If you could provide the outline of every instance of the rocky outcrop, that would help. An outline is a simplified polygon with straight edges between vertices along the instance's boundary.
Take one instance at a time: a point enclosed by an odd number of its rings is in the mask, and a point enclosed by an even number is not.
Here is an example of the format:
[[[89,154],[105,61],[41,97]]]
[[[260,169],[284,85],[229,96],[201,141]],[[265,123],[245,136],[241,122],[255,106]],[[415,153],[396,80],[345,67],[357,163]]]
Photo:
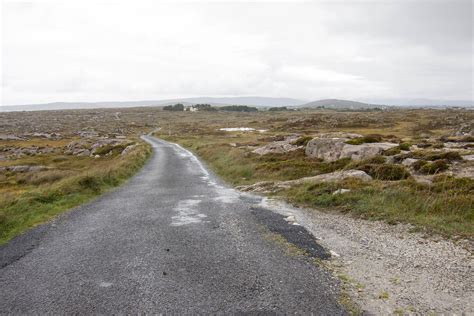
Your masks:
[[[372,177],[363,171],[359,170],[344,170],[310,177],[306,177],[294,180],[274,182],[268,181],[259,182],[252,185],[244,186],[240,186],[236,188],[246,192],[257,192],[264,193],[275,192],[284,189],[290,188],[293,186],[305,183],[314,183],[333,182],[337,182],[348,179],[357,179],[365,182],[367,181],[371,181]]]
[[[349,157],[353,160],[361,160],[373,157],[381,154],[386,150],[398,146],[398,144],[390,143],[365,143],[367,144],[355,145],[345,144],[341,153],[341,158]]]
[[[363,181],[369,181],[373,178],[365,172],[360,170],[356,170],[352,169],[353,170],[346,170],[331,172],[333,173],[322,174],[315,176],[309,177],[305,177],[300,179],[281,182],[279,182],[283,185],[293,185],[305,183],[309,183],[332,182],[336,182],[348,179],[357,179]]]
[[[307,156],[322,159],[326,161],[335,161],[344,158],[350,158],[353,160],[363,160],[380,154],[386,150],[398,146],[397,144],[391,143],[368,143],[357,145],[346,144],[346,138],[316,138],[308,142],[305,152]]]
[[[31,147],[8,147],[0,148],[0,160],[4,160],[21,158],[27,156],[32,156],[40,154],[48,154],[59,151],[59,149],[54,147],[40,147],[35,146]]]
[[[341,154],[342,150],[346,144],[346,139],[340,138],[315,138],[307,143],[305,151],[306,155],[310,157],[322,159],[326,161],[335,161],[341,158]]]
[[[131,143],[127,140],[119,139],[99,139],[97,140],[83,140],[73,141],[68,144],[65,149],[64,153],[68,155],[83,156],[94,156],[98,154],[100,155],[109,153],[112,149],[119,148],[122,149]]]
[[[89,149],[92,144],[89,142],[84,140],[81,140],[77,141],[73,141],[66,145],[65,149],[64,154],[71,155],[84,155],[85,150],[89,151],[89,155],[90,154],[90,150]]]

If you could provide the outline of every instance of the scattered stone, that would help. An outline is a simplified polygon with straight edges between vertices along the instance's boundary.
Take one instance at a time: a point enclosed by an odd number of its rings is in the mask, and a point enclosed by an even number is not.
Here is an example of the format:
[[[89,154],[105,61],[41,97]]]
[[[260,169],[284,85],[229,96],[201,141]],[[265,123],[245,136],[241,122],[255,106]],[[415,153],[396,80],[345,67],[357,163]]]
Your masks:
[[[89,131],[85,130],[87,131],[81,131],[77,132],[78,135],[83,138],[95,138],[99,137],[99,134],[95,131]]]
[[[418,159],[408,158],[407,158],[402,161],[402,165],[407,166],[407,167],[412,166],[416,161],[417,163]]]
[[[470,154],[472,155],[466,155],[462,156],[463,160],[470,161],[474,161],[474,154]]]
[[[452,167],[449,173],[453,176],[457,178],[467,178],[474,179],[474,165],[468,166],[461,165],[457,165]]]
[[[53,134],[45,133],[34,132],[32,136],[35,137],[43,138],[47,138],[48,139],[53,138]]]

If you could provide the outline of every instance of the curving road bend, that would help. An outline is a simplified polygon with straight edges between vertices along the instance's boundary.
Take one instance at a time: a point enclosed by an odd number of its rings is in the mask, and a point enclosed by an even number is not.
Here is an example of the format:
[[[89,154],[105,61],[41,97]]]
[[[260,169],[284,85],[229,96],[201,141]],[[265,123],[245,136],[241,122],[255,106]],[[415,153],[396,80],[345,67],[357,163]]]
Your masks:
[[[125,185],[65,214],[54,221],[32,230],[0,248],[0,314],[77,314],[148,313],[199,314],[219,313],[284,314],[313,314],[336,315],[346,313],[337,300],[339,288],[336,280],[308,259],[288,255],[283,248],[267,238],[266,231],[278,228],[291,239],[296,240],[305,234],[302,227],[295,231],[275,213],[259,208],[260,198],[241,194],[227,187],[208,171],[194,155],[179,146],[148,136],[143,136],[154,147],[154,153],[144,168]]]

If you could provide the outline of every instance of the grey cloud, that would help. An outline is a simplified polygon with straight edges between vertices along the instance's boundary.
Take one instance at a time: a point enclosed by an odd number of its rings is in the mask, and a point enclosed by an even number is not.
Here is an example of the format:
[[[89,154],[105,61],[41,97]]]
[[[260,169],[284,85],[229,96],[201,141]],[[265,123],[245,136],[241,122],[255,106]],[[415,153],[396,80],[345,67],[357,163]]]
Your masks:
[[[22,5],[7,0],[3,9],[2,74],[2,104],[35,103],[57,101],[86,101],[152,99],[212,95],[258,95],[312,99],[335,97],[340,98],[437,98],[472,99],[472,1],[413,1],[409,0],[282,3],[166,3],[146,1],[97,1],[85,0],[62,2],[39,1]]]

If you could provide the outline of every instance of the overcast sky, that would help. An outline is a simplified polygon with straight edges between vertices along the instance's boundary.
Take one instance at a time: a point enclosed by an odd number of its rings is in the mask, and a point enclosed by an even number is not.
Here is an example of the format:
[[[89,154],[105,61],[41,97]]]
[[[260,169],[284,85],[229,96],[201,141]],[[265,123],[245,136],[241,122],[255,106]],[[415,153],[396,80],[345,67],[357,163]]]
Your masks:
[[[472,2],[468,0],[423,1],[397,0],[392,1],[296,2],[289,3],[253,2],[188,2],[71,0],[67,1],[2,1],[2,104],[7,105],[61,101],[107,101],[155,99],[198,96],[255,96],[290,97],[308,100],[327,98],[367,99],[408,98],[460,99],[473,100],[473,73]]]

